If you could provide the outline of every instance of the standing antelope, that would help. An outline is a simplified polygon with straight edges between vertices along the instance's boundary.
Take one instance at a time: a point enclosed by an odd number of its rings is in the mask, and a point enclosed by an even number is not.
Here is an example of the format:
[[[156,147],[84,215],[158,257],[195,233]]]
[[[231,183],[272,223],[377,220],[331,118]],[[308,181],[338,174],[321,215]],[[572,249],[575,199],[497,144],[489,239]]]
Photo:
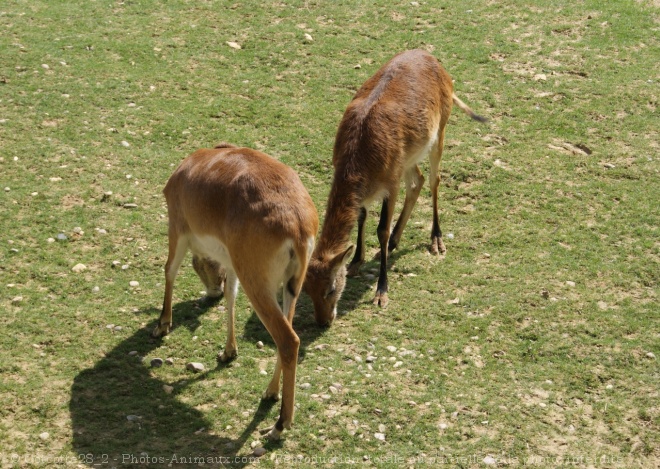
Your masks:
[[[185,159],[170,178],[164,190],[169,214],[169,252],[165,270],[166,285],[163,309],[153,336],[168,334],[172,324],[172,291],[177,272],[188,249],[193,252],[195,269],[211,293],[218,294],[224,275],[224,295],[227,301],[228,335],[224,351],[219,357],[223,362],[232,358],[238,353],[234,331],[234,305],[239,283],[277,346],[277,362],[274,375],[263,397],[278,399],[281,373],[283,373],[282,404],[279,419],[267,436],[277,440],[284,428],[290,428],[293,420],[296,370],[300,340],[292,328],[295,306],[303,283],[318,227],[318,216],[312,200],[295,172],[284,164],[260,152],[227,144],[221,144],[212,149],[198,150]],[[278,306],[276,293],[283,284],[283,309]]]
[[[437,195],[440,180],[439,171],[446,125],[449,118],[453,102],[475,120],[483,122],[487,119],[477,115],[453,93],[452,79],[435,57],[422,50],[412,50],[398,54],[382,67],[359,89],[346,110],[337,132],[333,155],[334,176],[328,202],[324,224],[310,263],[304,288],[313,300],[316,322],[328,326],[336,316],[336,306],[345,285],[346,264],[355,250],[354,256],[348,268],[348,273],[356,275],[365,257],[364,227],[369,204],[382,199],[382,209],[377,230],[380,247],[380,270],[376,293],[373,303],[385,307],[388,302],[387,260],[389,252],[396,248],[425,180],[418,165],[428,154],[430,159],[430,178],[433,202],[433,220],[431,234],[431,251],[436,254],[446,252],[438,219]],[[390,228],[401,179],[406,182],[406,196],[401,214],[392,232]],[[357,248],[349,244],[351,230],[358,221]]]

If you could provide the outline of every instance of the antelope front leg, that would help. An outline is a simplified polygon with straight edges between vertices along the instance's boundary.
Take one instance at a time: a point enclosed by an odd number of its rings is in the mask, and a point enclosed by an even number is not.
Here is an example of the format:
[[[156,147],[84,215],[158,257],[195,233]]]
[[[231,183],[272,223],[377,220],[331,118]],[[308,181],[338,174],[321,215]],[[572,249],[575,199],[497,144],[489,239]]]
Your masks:
[[[234,323],[235,311],[234,312],[235,301],[238,291],[239,282],[235,272],[227,270],[226,275],[224,294],[227,303],[226,307],[227,311],[227,339],[224,351],[218,355],[218,359],[222,362],[227,362],[236,357],[237,355],[237,345],[235,337]]]
[[[364,228],[367,215],[367,211],[365,207],[362,207],[359,212],[358,221],[357,247],[353,258],[347,268],[347,275],[351,277],[357,276],[359,274],[359,270],[365,259],[365,249]]]
[[[172,298],[175,279],[179,269],[187,250],[187,243],[185,238],[179,238],[170,228],[169,239],[169,249],[168,258],[165,267],[165,292],[162,311],[157,325],[152,333],[152,337],[160,337],[168,334],[172,326]]]

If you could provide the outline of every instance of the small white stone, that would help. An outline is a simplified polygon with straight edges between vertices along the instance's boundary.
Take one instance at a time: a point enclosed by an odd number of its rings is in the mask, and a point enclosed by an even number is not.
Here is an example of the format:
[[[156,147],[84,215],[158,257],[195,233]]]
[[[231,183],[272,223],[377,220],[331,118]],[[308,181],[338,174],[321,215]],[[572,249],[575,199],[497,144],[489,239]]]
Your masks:
[[[84,264],[80,263],[78,264],[76,264],[72,269],[73,272],[78,273],[85,271],[87,268]]]
[[[139,282],[137,281],[130,281],[129,284],[131,287],[137,287],[139,286]]]
[[[613,389],[613,385],[612,384],[608,384],[606,387],[606,389],[610,390]]]
[[[55,240],[54,238],[48,238],[47,241],[48,243],[52,243],[56,241]]]
[[[396,352],[397,348],[393,346],[392,347],[391,345],[386,347],[387,350],[392,353]]]
[[[442,430],[444,430],[448,428],[448,424],[444,423],[441,423],[437,426]]]
[[[100,287],[96,286],[95,285],[92,289],[93,294],[94,293],[98,293],[100,291]]]
[[[571,287],[575,287],[576,285],[576,283],[572,281],[566,281],[566,285]]]
[[[484,464],[489,465],[496,465],[497,463],[496,459],[490,456],[486,456],[483,460]]]
[[[257,349],[263,349],[264,347],[264,343],[262,341],[258,341],[256,344]]]
[[[44,441],[49,439],[50,435],[48,432],[44,432],[39,435],[40,440],[41,439],[44,440]]]
[[[42,64],[41,67],[46,70],[48,70],[50,68],[48,64]]]
[[[130,147],[130,144],[126,141],[121,141],[121,145],[125,147]]]
[[[656,358],[656,355],[652,352],[648,352],[646,355],[647,358],[654,359]]]
[[[454,239],[454,234],[452,233],[448,233],[447,235],[446,233],[446,238],[452,240],[450,239]]]
[[[12,304],[17,304],[23,301],[23,297],[21,296],[17,296],[12,299]]]
[[[313,42],[313,38],[310,34],[306,33],[305,32],[304,37],[307,42]]]
[[[384,433],[379,432],[375,432],[377,433],[374,433],[374,438],[381,441],[385,441],[386,437]]]
[[[300,386],[301,389],[309,389],[311,388],[311,384],[307,382],[306,383],[302,383]]]
[[[196,372],[200,372],[205,370],[205,368],[203,364],[198,362],[191,362],[186,365],[186,367],[188,370]]]

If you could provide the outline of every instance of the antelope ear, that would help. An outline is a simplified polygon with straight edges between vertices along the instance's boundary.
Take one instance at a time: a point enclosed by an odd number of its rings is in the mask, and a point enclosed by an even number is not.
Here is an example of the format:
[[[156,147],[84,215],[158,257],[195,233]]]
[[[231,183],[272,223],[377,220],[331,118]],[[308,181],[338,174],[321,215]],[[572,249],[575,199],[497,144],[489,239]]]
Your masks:
[[[354,253],[355,249],[355,245],[350,245],[345,251],[337,255],[331,259],[330,264],[332,272],[335,273],[342,267],[347,264]]]

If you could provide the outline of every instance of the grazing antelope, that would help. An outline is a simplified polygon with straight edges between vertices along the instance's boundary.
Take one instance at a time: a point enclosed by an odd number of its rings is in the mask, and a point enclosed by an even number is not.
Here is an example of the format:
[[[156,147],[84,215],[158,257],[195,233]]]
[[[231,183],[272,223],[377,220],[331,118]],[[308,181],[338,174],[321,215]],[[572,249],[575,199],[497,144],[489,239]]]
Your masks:
[[[163,309],[153,335],[157,337],[168,333],[172,324],[172,296],[174,281],[188,248],[194,253],[193,265],[207,287],[207,293],[217,295],[223,283],[228,315],[228,336],[224,351],[219,357],[223,362],[233,358],[237,352],[234,328],[234,305],[239,283],[277,346],[277,362],[274,375],[263,397],[278,399],[281,374],[283,374],[282,403],[279,419],[267,436],[277,440],[284,428],[290,428],[294,413],[295,379],[300,340],[292,328],[295,306],[304,281],[318,226],[318,216],[313,202],[294,170],[261,152],[222,143],[213,149],[198,150],[185,159],[171,176],[164,189],[169,215],[169,252],[165,270],[166,285]],[[283,284],[283,309],[278,305],[276,293]]]
[[[418,165],[428,154],[430,161],[430,178],[433,202],[433,218],[431,234],[431,251],[436,254],[446,252],[438,219],[437,195],[440,180],[439,171],[446,125],[454,103],[475,120],[483,122],[487,119],[477,115],[453,93],[452,79],[435,57],[420,49],[399,53],[375,73],[357,92],[345,112],[337,131],[333,155],[334,176],[327,206],[325,220],[310,263],[304,288],[314,302],[315,318],[321,325],[329,325],[336,315],[336,305],[344,288],[348,259],[355,253],[348,269],[348,274],[356,274],[365,258],[364,228],[368,207],[375,201],[382,200],[382,209],[377,230],[380,247],[380,270],[376,293],[373,303],[385,307],[388,302],[387,261],[389,252],[396,248],[425,180]],[[395,205],[401,179],[405,180],[406,194],[404,205],[394,229],[390,230]],[[357,248],[350,244],[350,233],[356,222],[358,223]]]

